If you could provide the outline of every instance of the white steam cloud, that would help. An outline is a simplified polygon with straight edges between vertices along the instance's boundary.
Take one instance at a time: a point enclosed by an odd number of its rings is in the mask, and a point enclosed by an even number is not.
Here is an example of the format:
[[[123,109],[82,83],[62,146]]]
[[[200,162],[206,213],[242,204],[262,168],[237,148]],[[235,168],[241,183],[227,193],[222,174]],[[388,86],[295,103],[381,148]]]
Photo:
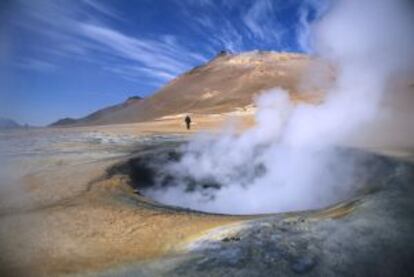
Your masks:
[[[374,121],[381,110],[384,95],[393,93],[393,85],[397,75],[412,77],[408,73],[413,72],[414,58],[413,10],[410,2],[402,0],[346,0],[337,2],[323,19],[312,27],[315,52],[319,58],[333,65],[336,71],[336,80],[326,94],[325,101],[321,105],[293,104],[287,92],[276,88],[266,92],[257,99],[257,126],[240,135],[230,130],[218,136],[202,134],[197,136],[183,148],[183,158],[162,169],[175,178],[172,185],[167,188],[152,188],[145,193],[162,202],[211,212],[234,213],[240,214],[276,212],[323,207],[350,196],[363,181],[356,177],[355,159],[335,146],[345,141],[362,127]],[[197,184],[204,184],[204,189],[188,189],[191,182]]]

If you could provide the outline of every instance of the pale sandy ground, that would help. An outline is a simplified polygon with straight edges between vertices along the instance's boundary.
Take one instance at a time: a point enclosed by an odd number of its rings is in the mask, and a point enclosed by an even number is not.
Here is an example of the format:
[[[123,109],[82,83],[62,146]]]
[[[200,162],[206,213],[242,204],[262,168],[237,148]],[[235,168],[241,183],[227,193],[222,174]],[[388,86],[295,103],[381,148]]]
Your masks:
[[[116,176],[108,180],[101,180],[107,167],[128,157],[130,144],[146,140],[149,135],[187,135],[201,130],[212,129],[223,124],[225,118],[221,116],[201,117],[193,114],[194,123],[191,131],[186,131],[181,116],[153,122],[108,126],[56,129],[23,130],[15,136],[35,141],[31,146],[24,145],[9,153],[7,174],[11,179],[3,180],[0,207],[0,243],[3,253],[0,259],[4,272],[10,271],[22,276],[45,275],[54,276],[60,274],[82,272],[109,267],[122,263],[148,259],[180,250],[179,246],[210,229],[224,224],[242,221],[244,217],[217,216],[160,209],[144,203],[148,201],[135,195],[126,182],[125,177]],[[107,146],[103,143],[93,144],[80,140],[81,136],[91,140],[125,139],[124,143]],[[117,197],[130,198],[131,205],[125,205],[125,201],[119,201]],[[1,138],[11,141],[16,138],[6,135]],[[43,143],[47,139],[53,141]]]
[[[241,224],[252,217],[221,216],[166,209],[152,204],[134,193],[128,185],[126,176],[115,176],[110,179],[103,179],[105,169],[117,162],[127,159],[134,143],[145,139],[149,135],[186,135],[208,130],[213,131],[225,126],[228,119],[238,123],[241,130],[253,125],[254,121],[251,113],[245,111],[238,114],[229,115],[212,115],[208,116],[192,115],[194,123],[190,132],[184,129],[183,115],[174,116],[151,122],[131,124],[73,128],[29,130],[18,134],[41,142],[46,139],[56,139],[42,146],[21,147],[16,152],[9,155],[11,179],[5,179],[13,186],[2,185],[0,212],[0,245],[2,249],[0,260],[5,276],[12,271],[17,276],[55,276],[70,273],[83,273],[97,271],[112,267],[179,253],[200,236],[206,235],[210,230],[230,224]],[[315,217],[340,217],[352,211],[352,206],[339,206],[339,207],[315,213]],[[83,137],[101,140],[120,139],[122,143],[92,143],[78,140]]]
[[[180,114],[163,117],[153,121],[136,123],[110,125],[106,125],[87,127],[80,127],[72,128],[73,130],[86,131],[98,131],[108,133],[141,136],[141,135],[164,134],[179,134],[190,135],[199,132],[207,131],[210,132],[215,132],[231,126],[236,126],[239,130],[243,130],[254,125],[254,109],[248,110],[250,108],[241,108],[231,113],[223,114],[212,114],[208,115],[198,114],[189,114],[192,119],[191,129],[187,131],[184,121],[186,114]]]

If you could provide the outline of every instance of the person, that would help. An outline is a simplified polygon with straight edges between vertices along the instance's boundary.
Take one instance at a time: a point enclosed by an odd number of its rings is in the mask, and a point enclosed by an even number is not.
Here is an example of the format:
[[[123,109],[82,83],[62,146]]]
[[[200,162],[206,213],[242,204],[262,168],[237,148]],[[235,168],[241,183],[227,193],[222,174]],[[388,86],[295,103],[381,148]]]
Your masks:
[[[187,130],[190,130],[191,126],[190,127],[191,123],[191,119],[189,115],[188,114],[185,118],[185,122],[186,124]]]

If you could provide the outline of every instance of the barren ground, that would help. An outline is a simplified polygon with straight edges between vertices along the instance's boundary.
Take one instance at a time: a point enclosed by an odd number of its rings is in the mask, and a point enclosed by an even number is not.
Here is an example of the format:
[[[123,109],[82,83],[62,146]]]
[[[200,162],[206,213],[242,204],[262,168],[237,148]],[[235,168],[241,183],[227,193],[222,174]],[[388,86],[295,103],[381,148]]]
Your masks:
[[[7,164],[4,168],[4,190],[1,194],[0,213],[0,244],[2,248],[0,263],[5,276],[54,276],[70,274],[111,276],[123,274],[192,276],[195,272],[206,275],[241,274],[252,276],[250,271],[237,271],[256,267],[263,275],[275,265],[281,274],[303,272],[315,276],[325,273],[334,273],[332,267],[347,267],[353,261],[350,252],[366,243],[367,250],[375,252],[377,247],[394,255],[406,244],[400,265],[406,266],[413,249],[412,227],[406,220],[411,217],[412,206],[407,206],[411,200],[394,193],[394,209],[379,194],[367,196],[367,200],[355,199],[324,210],[302,213],[292,213],[270,216],[230,216],[205,214],[181,209],[165,207],[135,194],[128,184],[128,176],[116,175],[105,179],[107,168],[155,145],[167,145],[184,140],[193,132],[204,130],[215,130],[224,124],[229,115],[214,115],[204,116],[193,114],[194,125],[190,133],[184,129],[182,115],[144,123],[72,128],[20,130],[12,133],[1,133],[2,149]],[[342,264],[324,257],[344,247],[341,239],[332,240],[327,234],[348,230],[352,233],[352,228],[356,228],[363,233],[341,253]],[[252,113],[246,112],[232,115],[241,130],[253,124]],[[267,262],[268,248],[253,243],[266,242],[279,247],[281,252]],[[212,242],[220,244],[216,253],[204,245]],[[306,238],[309,248],[294,247],[295,243],[300,243]],[[237,260],[243,252],[250,253],[247,260]],[[374,253],[371,261],[374,265],[381,261]],[[371,228],[383,228],[381,233],[370,233]],[[381,247],[372,241],[389,240]],[[374,224],[354,225],[364,219]],[[399,209],[404,206],[408,215],[399,213]],[[275,242],[271,234],[283,237]],[[252,249],[258,249],[259,253],[252,256]],[[391,225],[401,229],[388,230]],[[233,249],[239,249],[235,259]],[[219,259],[227,250],[230,254]],[[260,256],[261,266],[254,264],[258,262]],[[411,190],[405,194],[411,197]],[[263,268],[268,262],[270,267]],[[251,233],[257,229],[259,233]],[[343,238],[349,239],[349,234]]]

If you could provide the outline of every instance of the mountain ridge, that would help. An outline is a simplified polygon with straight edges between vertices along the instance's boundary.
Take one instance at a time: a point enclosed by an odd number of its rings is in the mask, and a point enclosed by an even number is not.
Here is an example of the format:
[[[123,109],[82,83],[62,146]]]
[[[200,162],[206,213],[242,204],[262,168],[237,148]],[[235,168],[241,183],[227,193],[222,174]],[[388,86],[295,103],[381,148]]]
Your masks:
[[[304,54],[260,51],[253,51],[236,54],[225,52],[220,52],[210,61],[194,68],[172,80],[150,97],[136,101],[126,102],[99,110],[85,117],[78,119],[64,119],[51,124],[52,127],[71,126],[84,126],[142,122],[176,114],[193,113],[210,114],[231,112],[239,108],[252,105],[256,96],[263,91],[276,87],[280,87],[288,91],[293,99],[311,101],[316,96],[308,93],[310,91],[314,92],[320,89],[300,87],[302,76],[309,70],[313,63],[311,57]]]
[[[14,120],[9,118],[4,117],[0,117],[0,129],[16,129],[24,127],[18,123]]]

